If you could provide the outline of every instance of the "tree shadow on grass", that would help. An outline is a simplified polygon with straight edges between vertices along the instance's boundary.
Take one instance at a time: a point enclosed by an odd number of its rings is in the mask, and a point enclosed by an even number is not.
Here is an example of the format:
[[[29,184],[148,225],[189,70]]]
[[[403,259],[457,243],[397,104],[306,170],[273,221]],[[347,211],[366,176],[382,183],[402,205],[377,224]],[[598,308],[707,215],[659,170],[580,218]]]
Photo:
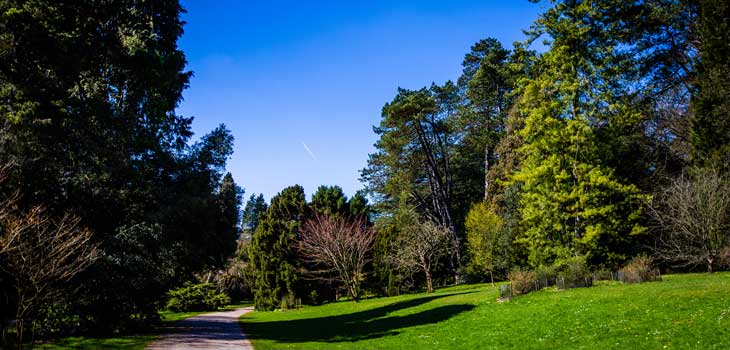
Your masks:
[[[242,325],[247,337],[254,340],[263,339],[286,343],[307,342],[349,342],[399,334],[397,330],[422,325],[438,323],[475,307],[470,304],[456,304],[442,306],[408,315],[398,316],[388,316],[389,313],[421,305],[436,299],[461,294],[466,294],[471,292],[424,297],[406,301],[398,302],[374,309],[347,314],[294,320],[263,322],[247,322]]]

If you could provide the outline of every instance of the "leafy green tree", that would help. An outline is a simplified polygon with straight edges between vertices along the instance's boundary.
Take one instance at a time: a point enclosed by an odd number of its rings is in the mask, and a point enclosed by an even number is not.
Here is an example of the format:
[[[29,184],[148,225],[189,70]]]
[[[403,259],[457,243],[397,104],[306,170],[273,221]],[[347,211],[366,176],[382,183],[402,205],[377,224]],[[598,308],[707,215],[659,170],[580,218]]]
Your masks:
[[[494,206],[485,202],[481,202],[474,205],[467,216],[465,222],[467,242],[467,248],[470,258],[470,262],[469,267],[477,273],[489,273],[491,282],[494,285],[493,273],[496,268],[500,267],[504,268],[507,260],[509,245],[512,241],[508,238],[504,240],[504,223],[502,219],[496,212]]]
[[[611,64],[617,43],[605,39],[602,31],[582,19],[597,17],[600,7],[587,2],[561,2],[542,14],[532,32],[534,38],[545,35],[551,39],[550,50],[540,57],[538,70],[521,88],[520,108],[526,115],[524,127],[518,132],[525,143],[520,149],[522,158],[519,170],[513,175],[512,180],[520,185],[520,213],[524,231],[517,240],[528,248],[530,264],[535,266],[552,263],[576,255],[586,255],[593,264],[615,265],[626,259],[631,247],[632,237],[645,231],[640,222],[643,197],[636,186],[621,180],[605,158],[601,157],[617,138],[616,134],[639,123],[639,114],[629,105],[620,103],[628,92],[617,83],[621,78]]]
[[[298,297],[302,297],[302,291],[297,289],[300,283],[298,269],[299,263],[293,249],[303,220],[309,215],[303,187],[296,185],[284,189],[278,194],[272,198],[271,203],[254,234],[250,248],[250,257],[256,273],[254,298],[255,306],[258,310],[272,310],[279,307],[293,307]]]
[[[730,5],[727,1],[711,0],[700,0],[700,6],[698,23],[700,42],[700,61],[697,68],[697,92],[693,95],[692,104],[693,115],[691,121],[691,139],[693,150],[693,158],[699,164],[713,165],[727,169],[730,162],[730,79],[730,48],[727,44],[730,40]]]

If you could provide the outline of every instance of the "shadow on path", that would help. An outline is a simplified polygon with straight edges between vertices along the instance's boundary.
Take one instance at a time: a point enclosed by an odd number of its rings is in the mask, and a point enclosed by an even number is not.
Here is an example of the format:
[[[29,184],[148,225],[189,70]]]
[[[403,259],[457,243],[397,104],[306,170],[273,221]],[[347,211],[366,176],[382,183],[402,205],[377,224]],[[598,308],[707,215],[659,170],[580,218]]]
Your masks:
[[[164,328],[165,335],[148,346],[149,350],[167,350],[210,349],[223,350],[227,349],[246,350],[253,348],[245,335],[241,331],[238,320],[242,314],[252,311],[251,307],[233,310],[204,314],[176,322]]]
[[[472,304],[456,304],[442,306],[408,315],[398,316],[387,316],[393,312],[418,306],[434,300],[460,294],[467,294],[472,292],[449,294],[423,297],[406,301],[398,302],[377,308],[348,314],[294,320],[261,322],[244,322],[242,326],[249,339],[264,339],[287,343],[300,342],[349,342],[398,334],[397,330],[422,325],[437,323],[474,308]]]

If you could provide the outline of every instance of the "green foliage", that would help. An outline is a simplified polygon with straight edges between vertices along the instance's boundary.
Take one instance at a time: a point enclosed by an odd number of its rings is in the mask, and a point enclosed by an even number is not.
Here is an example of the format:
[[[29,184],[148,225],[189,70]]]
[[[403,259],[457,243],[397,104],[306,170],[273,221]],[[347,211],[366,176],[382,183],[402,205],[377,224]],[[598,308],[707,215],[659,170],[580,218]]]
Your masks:
[[[263,216],[269,206],[265,201],[263,194],[256,195],[252,194],[247,202],[243,211],[241,224],[242,236],[251,237],[256,230],[260,222],[261,217]]]
[[[588,287],[592,285],[592,275],[589,270],[585,256],[576,256],[558,262],[556,265],[558,271],[558,282],[557,284],[559,289],[565,289],[583,287]]]
[[[172,311],[177,312],[206,311],[213,311],[223,306],[230,304],[231,300],[227,295],[218,292],[214,284],[207,283],[201,284],[189,284],[179,289],[171,290],[167,293],[168,300],[166,304],[166,308]]]
[[[232,255],[236,249],[236,241],[238,238],[240,215],[239,209],[241,205],[242,196],[244,191],[234,182],[231,173],[227,173],[223,178],[218,189],[217,200],[218,212],[216,216],[217,221],[216,234],[212,236],[221,240],[220,244],[221,248],[217,253],[222,258],[226,258]],[[217,266],[222,266],[222,263]]]
[[[470,257],[469,268],[475,272],[483,274],[486,273],[492,274],[496,268],[505,268],[509,253],[509,248],[511,244],[509,237],[505,237],[505,233],[503,219],[494,211],[494,206],[485,202],[481,202],[474,205],[467,216],[465,224],[467,237],[467,248]]]
[[[693,157],[698,165],[714,165],[727,170],[730,163],[730,90],[730,49],[727,44],[730,39],[730,5],[727,1],[717,0],[700,0],[699,5],[698,31],[700,44],[700,61],[697,68],[697,90],[692,99],[691,137]]]
[[[553,39],[550,50],[540,57],[538,73],[528,79],[521,88],[520,110],[526,115],[524,127],[518,132],[524,142],[519,151],[522,155],[521,166],[510,180],[520,185],[520,214],[524,231],[518,238],[518,242],[527,246],[530,264],[535,266],[552,264],[555,260],[586,253],[591,263],[614,266],[627,258],[633,237],[645,231],[640,222],[642,205],[645,198],[636,186],[619,178],[610,161],[602,157],[601,150],[610,148],[615,138],[607,139],[602,136],[638,123],[637,113],[630,105],[619,104],[625,91],[614,83],[622,80],[609,64],[616,45],[609,40],[604,41],[591,27],[577,18],[596,16],[596,8],[582,2],[556,5],[541,16],[534,35],[547,34]]]
[[[373,209],[368,200],[366,194],[365,190],[358,190],[349,201],[349,215],[356,217],[365,217],[366,221],[370,222],[370,217],[373,211]]]
[[[297,297],[309,294],[301,294],[298,268],[299,263],[293,250],[293,245],[296,239],[302,222],[309,214],[303,187],[296,185],[285,189],[271,199],[271,203],[253,236],[249,254],[256,273],[254,299],[256,308],[263,311],[278,308],[284,303],[291,307]]]
[[[92,4],[73,1],[41,1],[28,2],[0,1],[0,134],[0,164],[15,164],[7,182],[0,187],[2,193],[20,191],[23,196],[20,211],[41,204],[53,214],[69,212],[79,216],[84,226],[95,232],[94,241],[100,244],[102,258],[69,287],[68,303],[69,313],[80,319],[81,328],[73,331],[116,331],[156,319],[155,306],[163,300],[166,290],[198,269],[222,266],[235,244],[235,225],[229,222],[237,211],[235,183],[221,181],[226,161],[232,152],[233,137],[223,125],[192,144],[191,119],[175,112],[192,73],[186,70],[186,58],[176,44],[183,31],[182,8],[178,1],[152,3],[126,0],[115,0]]]
[[[313,195],[311,204],[315,212],[330,216],[344,216],[349,214],[350,210],[348,200],[340,186],[320,186]]]
[[[377,152],[370,155],[367,168],[362,171],[362,180],[368,184],[368,190],[375,195],[380,210],[391,216],[404,201],[416,208],[423,219],[430,218],[449,229],[455,247],[454,251],[457,265],[461,263],[460,239],[456,225],[457,206],[466,204],[454,195],[455,184],[458,179],[452,175],[453,168],[450,160],[454,155],[456,138],[451,135],[450,117],[454,114],[458,100],[457,87],[449,81],[442,86],[435,85],[415,91],[400,89],[395,97],[383,107],[381,123],[373,129],[380,137],[375,145]]]

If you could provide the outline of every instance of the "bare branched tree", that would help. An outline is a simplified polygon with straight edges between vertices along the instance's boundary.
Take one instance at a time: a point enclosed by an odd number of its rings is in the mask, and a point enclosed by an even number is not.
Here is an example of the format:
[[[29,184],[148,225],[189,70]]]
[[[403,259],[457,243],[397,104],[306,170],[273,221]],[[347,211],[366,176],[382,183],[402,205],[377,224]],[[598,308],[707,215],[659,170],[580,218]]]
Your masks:
[[[675,180],[671,184],[657,199],[649,210],[659,225],[660,233],[657,239],[656,253],[659,258],[672,263],[679,267],[696,266],[706,265],[708,273],[713,271],[713,265],[730,243],[730,182],[727,176],[723,176],[712,170],[702,170],[690,177],[683,176]]]
[[[364,277],[364,268],[370,258],[370,254],[376,234],[373,229],[367,226],[363,219],[348,219],[334,216],[318,215],[307,221],[303,226],[297,248],[302,258],[314,266],[308,272],[313,275],[326,279],[330,276],[344,284],[353,300],[357,302],[361,297],[360,287]]]
[[[426,280],[428,292],[433,292],[433,285],[432,270],[437,264],[440,258],[449,255],[451,247],[451,238],[449,229],[445,227],[437,225],[430,221],[412,225],[402,232],[398,240],[396,240],[395,255],[393,258],[395,265],[404,270],[410,270],[414,269],[424,273]]]
[[[69,292],[65,283],[94,262],[99,256],[97,246],[91,242],[92,232],[79,226],[80,218],[67,214],[56,220],[51,219],[42,207],[36,207],[27,212],[21,212],[15,208],[15,196],[0,202],[0,255],[4,261],[1,267],[13,277],[17,296],[16,327],[16,343],[21,347],[27,322],[31,321],[41,305],[55,301]]]

